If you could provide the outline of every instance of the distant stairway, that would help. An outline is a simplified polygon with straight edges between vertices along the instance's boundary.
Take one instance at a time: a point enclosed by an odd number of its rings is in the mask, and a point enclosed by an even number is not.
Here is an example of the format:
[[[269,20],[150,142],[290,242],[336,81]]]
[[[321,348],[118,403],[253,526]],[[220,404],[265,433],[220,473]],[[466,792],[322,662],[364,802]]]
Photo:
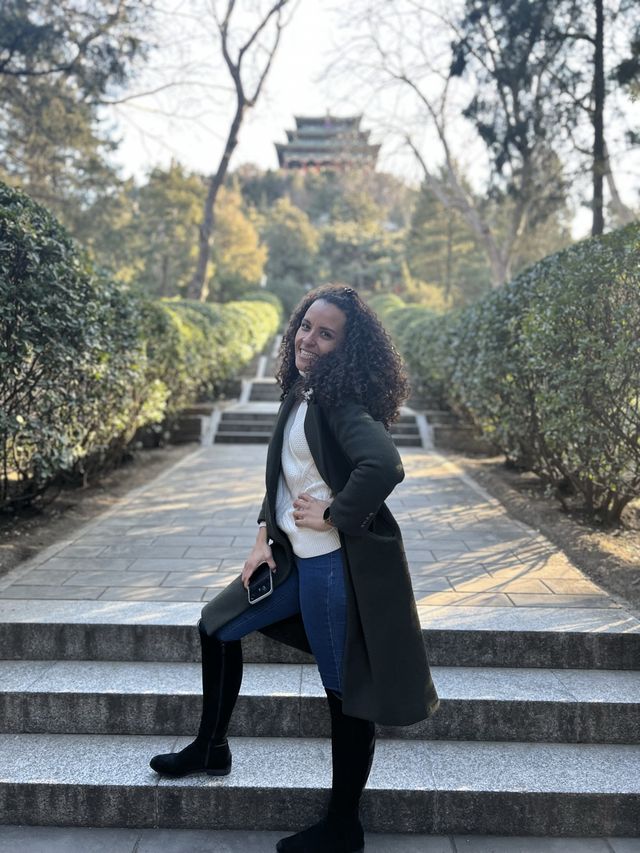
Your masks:
[[[268,443],[275,422],[280,399],[280,387],[275,381],[267,379],[256,379],[252,383],[247,403],[240,403],[224,411],[219,420],[213,443],[249,443],[253,444]],[[422,441],[415,415],[405,411],[391,428],[391,434],[396,445],[400,447],[422,447]]]

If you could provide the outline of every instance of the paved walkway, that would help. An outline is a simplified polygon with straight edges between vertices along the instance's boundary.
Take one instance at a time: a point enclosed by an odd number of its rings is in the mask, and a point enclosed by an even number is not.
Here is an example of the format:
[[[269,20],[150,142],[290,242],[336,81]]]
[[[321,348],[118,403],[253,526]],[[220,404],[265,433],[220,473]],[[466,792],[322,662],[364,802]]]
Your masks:
[[[86,601],[203,602],[213,597],[238,573],[255,538],[257,515],[262,496],[266,446],[215,445],[199,448],[146,487],[133,492],[105,514],[0,579],[0,599]],[[485,609],[509,621],[512,616],[535,623],[542,619],[556,621],[549,609],[583,611],[586,622],[591,611],[616,610],[621,606],[585,576],[544,535],[509,517],[502,505],[441,454],[420,449],[405,449],[402,454],[407,476],[388,501],[401,526],[421,617],[427,625],[444,609],[461,607],[480,618]]]
[[[0,853],[66,853],[73,851],[80,853],[272,853],[279,838],[283,837],[283,833],[275,832],[103,829],[0,826]],[[367,834],[366,853],[639,853],[640,841],[632,838],[547,838],[525,837],[395,835],[383,834]]]

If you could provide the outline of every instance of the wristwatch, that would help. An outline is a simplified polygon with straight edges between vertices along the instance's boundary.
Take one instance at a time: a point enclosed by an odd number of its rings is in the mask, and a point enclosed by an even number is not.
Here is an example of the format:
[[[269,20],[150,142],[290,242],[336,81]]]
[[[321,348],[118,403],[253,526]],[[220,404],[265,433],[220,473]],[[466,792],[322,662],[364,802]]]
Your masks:
[[[335,528],[335,524],[331,518],[330,513],[331,506],[329,504],[324,511],[323,515],[323,519],[330,527]]]

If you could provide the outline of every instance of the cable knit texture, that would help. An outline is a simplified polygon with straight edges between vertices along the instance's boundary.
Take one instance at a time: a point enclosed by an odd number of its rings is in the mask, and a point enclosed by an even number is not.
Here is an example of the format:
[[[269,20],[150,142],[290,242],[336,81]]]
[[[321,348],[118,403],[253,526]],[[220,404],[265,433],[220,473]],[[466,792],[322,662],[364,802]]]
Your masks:
[[[319,531],[296,527],[293,516],[293,502],[301,493],[307,493],[320,500],[330,501],[333,497],[329,488],[322,479],[316,467],[307,442],[304,430],[304,423],[307,410],[307,401],[302,401],[291,411],[284,430],[280,478],[278,486],[276,502],[276,524],[287,536],[296,555],[300,557],[312,557],[331,552],[341,547],[338,531],[334,529]]]

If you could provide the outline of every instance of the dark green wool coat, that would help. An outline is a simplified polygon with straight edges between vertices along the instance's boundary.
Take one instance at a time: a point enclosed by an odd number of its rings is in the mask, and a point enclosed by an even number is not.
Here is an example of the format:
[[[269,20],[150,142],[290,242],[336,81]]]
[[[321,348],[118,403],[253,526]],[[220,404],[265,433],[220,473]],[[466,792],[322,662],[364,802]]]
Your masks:
[[[331,518],[338,529],[345,558],[347,605],[347,630],[343,669],[343,706],[346,714],[390,725],[409,725],[430,716],[440,704],[430,673],[399,527],[384,501],[405,475],[398,451],[383,424],[373,419],[362,405],[352,401],[337,407],[325,408],[311,400],[304,423],[305,434],[318,471],[332,491]],[[296,568],[289,541],[275,523],[275,504],[280,471],[284,426],[296,398],[290,393],[282,404],[268,450],[266,470],[266,492],[260,519],[265,519],[278,571],[273,575],[276,588]],[[239,577],[202,610],[202,622],[209,635],[250,606]],[[300,616],[263,628],[264,634],[309,652],[309,647]]]

